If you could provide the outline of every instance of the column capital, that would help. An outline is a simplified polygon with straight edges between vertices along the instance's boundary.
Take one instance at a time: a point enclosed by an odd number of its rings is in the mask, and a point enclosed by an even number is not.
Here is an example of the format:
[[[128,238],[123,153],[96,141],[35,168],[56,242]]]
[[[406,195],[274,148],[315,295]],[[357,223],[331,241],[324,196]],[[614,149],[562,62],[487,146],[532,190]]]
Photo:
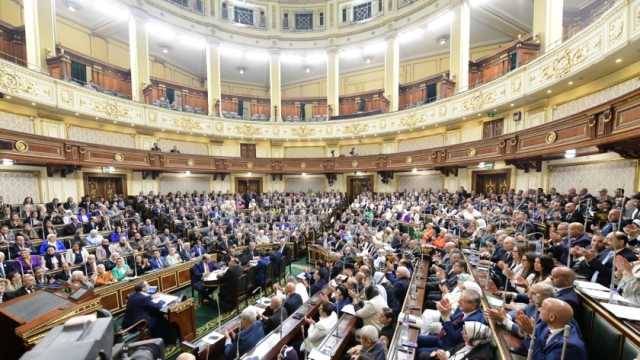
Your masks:
[[[213,47],[219,47],[221,44],[220,40],[216,38],[212,37],[207,37],[205,40],[208,46]]]
[[[393,41],[397,40],[399,33],[397,30],[393,30],[389,32],[385,35],[385,40],[388,41]]]

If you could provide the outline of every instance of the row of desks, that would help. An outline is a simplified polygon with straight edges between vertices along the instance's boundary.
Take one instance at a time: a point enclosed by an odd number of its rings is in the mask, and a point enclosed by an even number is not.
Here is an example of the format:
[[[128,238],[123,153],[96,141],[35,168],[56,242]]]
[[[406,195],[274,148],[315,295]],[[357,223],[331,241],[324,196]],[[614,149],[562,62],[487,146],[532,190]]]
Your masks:
[[[429,273],[430,261],[426,259],[420,262],[420,266],[415,270],[410,281],[409,288],[402,307],[402,312],[413,316],[420,317],[422,313],[424,301],[426,294],[426,285]],[[416,351],[415,347],[408,345],[417,343],[417,339],[420,334],[420,329],[416,327],[405,324],[402,319],[398,319],[393,338],[390,343],[388,354],[388,358],[392,360],[414,360]]]

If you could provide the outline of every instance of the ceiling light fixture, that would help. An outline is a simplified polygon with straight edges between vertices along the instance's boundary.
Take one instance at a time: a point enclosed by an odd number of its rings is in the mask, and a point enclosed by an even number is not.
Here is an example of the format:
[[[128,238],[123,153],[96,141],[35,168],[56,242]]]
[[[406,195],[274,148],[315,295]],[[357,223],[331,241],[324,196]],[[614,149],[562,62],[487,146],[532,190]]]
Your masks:
[[[243,67],[239,67],[238,70],[238,72],[241,74],[239,75],[244,75],[246,71],[247,70]]]
[[[186,176],[191,175],[191,171],[188,170],[184,172],[184,175],[188,175]]]
[[[577,153],[576,149],[568,149],[570,150],[566,150],[565,153],[564,157],[568,159],[573,158],[575,158]]]
[[[373,60],[369,57],[367,57],[366,56],[365,61],[366,64],[370,64],[372,61]]]
[[[5,159],[7,158],[1,160],[3,161],[1,162],[3,166],[11,166],[15,164],[14,160],[10,159]]]
[[[441,37],[438,41],[438,43],[442,46],[443,46],[447,45],[448,41],[448,37],[445,36]]]
[[[619,57],[618,60],[617,58],[615,62],[617,63],[621,63],[622,61],[621,57],[620,59]]]
[[[169,53],[169,49],[166,47],[162,47],[161,50],[163,54],[167,54]]]
[[[573,81],[569,81],[568,84],[570,86],[571,86],[575,83]]]
[[[552,92],[551,88],[550,90],[549,88],[547,91],[547,94],[551,94]]]
[[[305,69],[305,73],[310,73],[311,72],[311,68],[310,67],[306,67]]]

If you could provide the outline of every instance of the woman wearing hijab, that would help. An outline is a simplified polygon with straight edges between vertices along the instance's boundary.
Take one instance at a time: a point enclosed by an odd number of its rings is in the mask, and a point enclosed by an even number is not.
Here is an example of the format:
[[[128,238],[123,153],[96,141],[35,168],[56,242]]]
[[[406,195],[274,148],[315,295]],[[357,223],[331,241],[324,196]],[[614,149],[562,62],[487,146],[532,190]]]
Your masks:
[[[450,351],[437,350],[429,354],[422,354],[420,359],[434,358],[438,360],[493,360],[495,353],[492,344],[492,335],[489,327],[479,322],[473,321],[466,321],[463,326],[463,333],[464,343],[461,348],[455,348]]]

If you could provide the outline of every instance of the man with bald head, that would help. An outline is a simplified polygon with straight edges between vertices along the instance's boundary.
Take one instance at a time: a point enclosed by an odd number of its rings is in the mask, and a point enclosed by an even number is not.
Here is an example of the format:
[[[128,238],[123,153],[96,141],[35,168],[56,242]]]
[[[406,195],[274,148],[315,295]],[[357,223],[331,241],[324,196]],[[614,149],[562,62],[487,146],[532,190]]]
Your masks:
[[[583,217],[577,209],[575,203],[570,202],[565,205],[564,211],[566,211],[562,217],[562,220],[569,223],[578,223],[582,224],[584,222],[584,218]]]
[[[264,328],[264,333],[266,334],[277,328],[280,324],[282,319],[286,319],[288,316],[286,309],[282,306],[282,302],[281,298],[277,296],[273,296],[270,301],[270,303],[261,316]]]
[[[585,231],[583,223],[574,222],[569,224],[568,230],[568,244],[569,248],[573,248],[573,247],[577,246],[585,248],[589,246],[591,242],[591,238]]]
[[[287,314],[293,314],[303,303],[302,297],[296,292],[296,284],[292,282],[288,282],[285,289],[286,296],[284,302],[284,307],[286,310]]]
[[[551,273],[550,279],[556,291],[555,294],[555,298],[562,300],[570,305],[575,313],[579,310],[581,303],[579,298],[574,288],[574,282],[576,278],[575,272],[571,269],[565,266],[554,267]]]
[[[564,338],[563,333],[566,325],[569,327],[569,335],[566,342],[566,349],[564,359],[579,360],[585,360],[587,359],[585,346],[576,327],[577,325],[572,321],[574,313],[570,305],[561,300],[553,298],[548,298],[543,301],[540,310],[540,321],[535,326],[532,320],[523,315],[519,315],[516,320],[523,330],[530,334],[535,332],[535,342],[533,345],[533,360],[560,360],[562,357],[562,350],[564,342]],[[527,338],[526,345],[529,346],[531,340]]]

